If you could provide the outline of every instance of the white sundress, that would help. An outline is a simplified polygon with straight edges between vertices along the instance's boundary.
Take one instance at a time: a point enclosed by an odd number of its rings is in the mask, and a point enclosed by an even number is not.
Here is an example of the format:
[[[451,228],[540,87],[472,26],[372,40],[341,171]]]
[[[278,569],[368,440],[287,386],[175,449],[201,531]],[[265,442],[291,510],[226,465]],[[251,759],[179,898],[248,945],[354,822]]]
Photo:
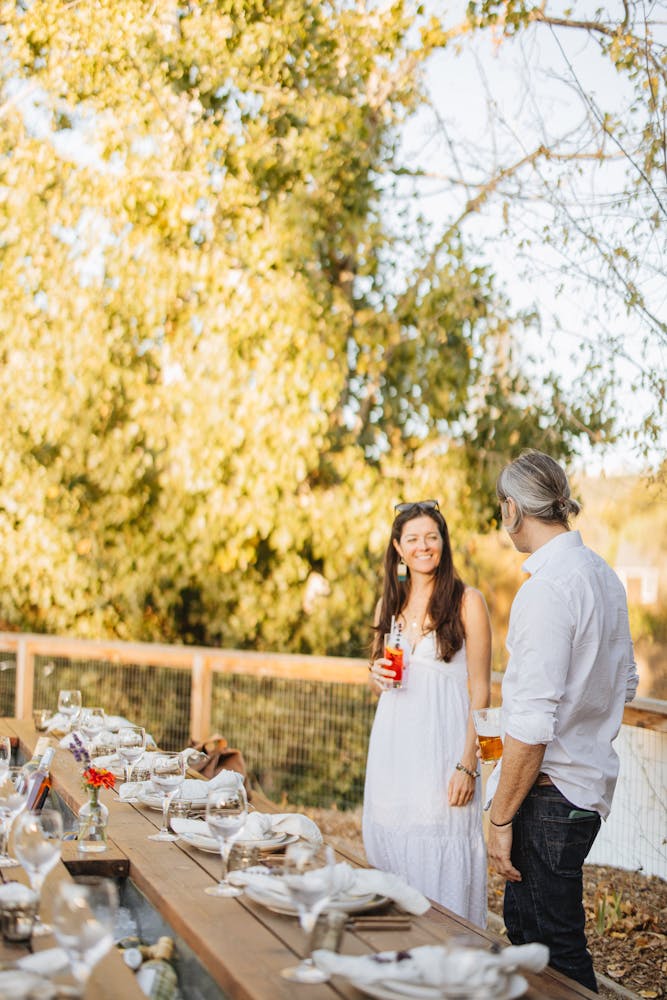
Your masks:
[[[418,642],[410,658],[405,687],[381,693],[371,733],[366,771],[363,813],[363,839],[368,862],[375,868],[397,874],[432,899],[479,926],[486,927],[487,903],[487,864],[481,817],[481,779],[477,779],[474,799],[465,807],[450,807],[447,798],[448,783],[464,747],[469,710],[465,643],[449,663],[436,659],[435,633],[429,633]]]

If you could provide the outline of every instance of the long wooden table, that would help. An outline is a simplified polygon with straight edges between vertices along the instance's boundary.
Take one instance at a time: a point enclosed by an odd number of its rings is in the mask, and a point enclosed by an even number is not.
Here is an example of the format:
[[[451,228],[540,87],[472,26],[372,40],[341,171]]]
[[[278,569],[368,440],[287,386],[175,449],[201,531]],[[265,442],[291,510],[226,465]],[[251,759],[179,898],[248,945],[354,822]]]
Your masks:
[[[220,998],[236,1000],[335,1000],[361,1000],[362,994],[339,977],[319,986],[293,984],[281,978],[280,970],[304,955],[306,940],[295,919],[273,913],[243,896],[230,899],[211,897],[203,889],[220,878],[220,859],[180,843],[159,843],[146,839],[160,824],[159,813],[121,801],[115,791],[107,791],[101,796],[110,810],[109,831],[112,842],[107,853],[83,859],[71,844],[68,862],[80,871],[104,867],[118,875],[127,875],[182,941],[191,949],[220,989]],[[483,931],[435,903],[424,917],[412,917],[410,930],[346,931],[341,949],[344,954],[359,954],[446,942],[451,935],[472,935],[483,946],[503,941],[491,931]],[[596,995],[549,968],[539,975],[526,973],[530,985],[525,1000],[585,1000]],[[53,766],[53,790],[75,813],[84,801],[80,768],[69,751],[57,750]],[[110,996],[133,1000],[136,994],[124,983],[131,974],[124,966],[115,977],[119,957],[114,954],[103,961],[112,967],[111,974],[100,962],[89,991],[90,1000]],[[0,720],[0,733],[14,736],[26,757],[31,755],[38,736],[31,723],[12,719]],[[253,804],[263,811],[275,811],[276,807],[254,793]],[[105,993],[101,987],[112,973],[117,992]],[[360,860],[338,852],[342,860],[358,865]]]

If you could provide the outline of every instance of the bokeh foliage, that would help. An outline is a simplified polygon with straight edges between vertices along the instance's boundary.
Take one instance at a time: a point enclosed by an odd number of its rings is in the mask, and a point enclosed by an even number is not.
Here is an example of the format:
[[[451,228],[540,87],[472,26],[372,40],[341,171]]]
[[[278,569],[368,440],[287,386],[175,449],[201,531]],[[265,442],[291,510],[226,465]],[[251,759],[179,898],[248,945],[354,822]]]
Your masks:
[[[531,387],[513,362],[512,345],[528,318],[512,317],[489,272],[470,262],[455,233],[434,252],[427,251],[418,226],[407,228],[393,190],[400,125],[421,102],[420,66],[430,51],[401,0],[389,6],[294,0],[218,0],[150,5],[140,0],[99,0],[83,3],[3,3],[0,140],[0,613],[7,624],[27,630],[359,655],[363,651],[394,500],[439,495],[456,537],[492,523],[494,477],[501,462],[528,444],[571,456],[583,425],[603,435],[611,430],[608,415],[569,410],[553,378]],[[331,594],[305,613],[304,587],[313,572],[325,576]]]

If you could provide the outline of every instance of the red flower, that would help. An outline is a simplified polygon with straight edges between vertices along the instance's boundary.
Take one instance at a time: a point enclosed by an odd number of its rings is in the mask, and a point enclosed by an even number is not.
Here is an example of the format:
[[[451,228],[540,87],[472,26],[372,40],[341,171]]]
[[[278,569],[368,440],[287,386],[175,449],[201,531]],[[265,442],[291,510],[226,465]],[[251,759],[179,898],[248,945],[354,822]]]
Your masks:
[[[110,770],[90,766],[83,771],[83,781],[84,787],[101,788],[113,789],[115,785],[115,775]]]

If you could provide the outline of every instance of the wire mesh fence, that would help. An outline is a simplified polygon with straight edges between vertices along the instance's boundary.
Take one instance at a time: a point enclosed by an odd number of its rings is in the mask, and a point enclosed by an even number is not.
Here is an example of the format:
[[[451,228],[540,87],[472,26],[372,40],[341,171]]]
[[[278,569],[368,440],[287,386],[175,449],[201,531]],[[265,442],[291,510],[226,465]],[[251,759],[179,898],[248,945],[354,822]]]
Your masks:
[[[216,730],[227,739],[229,744],[242,750],[251,775],[269,797],[278,800],[283,797],[295,805],[330,806],[346,809],[358,805],[362,800],[367,746],[376,701],[366,686],[290,679],[217,673],[214,679],[212,719]]]
[[[12,716],[14,713],[14,704],[16,685],[16,654],[9,652],[4,652],[0,654],[0,715],[5,716]]]

